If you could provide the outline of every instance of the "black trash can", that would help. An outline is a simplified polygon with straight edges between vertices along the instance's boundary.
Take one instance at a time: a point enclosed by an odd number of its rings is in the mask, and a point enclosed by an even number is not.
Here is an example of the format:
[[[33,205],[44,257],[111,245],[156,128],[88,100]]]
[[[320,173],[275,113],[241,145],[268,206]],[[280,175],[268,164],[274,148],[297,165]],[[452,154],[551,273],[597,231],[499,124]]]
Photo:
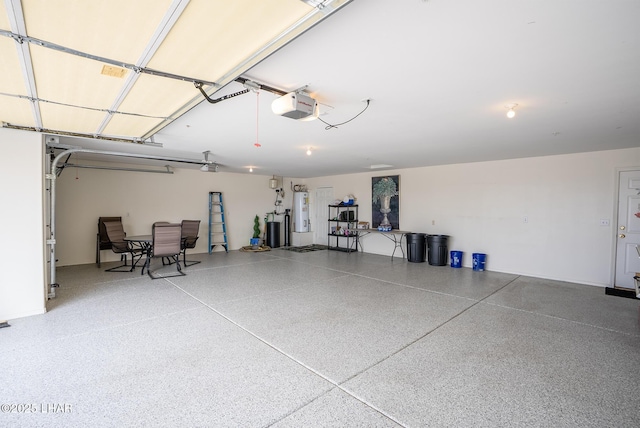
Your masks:
[[[408,262],[426,262],[426,252],[427,248],[426,243],[426,234],[422,233],[406,233],[407,257]]]
[[[436,266],[447,266],[448,246],[448,235],[427,235],[428,253],[428,264]]]
[[[280,247],[280,222],[267,222],[267,230],[266,241],[267,241],[266,245],[272,248],[276,248]]]

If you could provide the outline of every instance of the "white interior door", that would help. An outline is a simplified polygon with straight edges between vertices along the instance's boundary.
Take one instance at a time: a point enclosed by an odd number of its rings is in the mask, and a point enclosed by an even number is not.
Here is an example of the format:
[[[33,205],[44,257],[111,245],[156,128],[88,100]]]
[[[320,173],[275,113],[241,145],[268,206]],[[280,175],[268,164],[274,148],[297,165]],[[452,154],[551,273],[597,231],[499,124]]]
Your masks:
[[[616,259],[615,284],[618,287],[629,288],[635,288],[633,277],[636,272],[640,272],[640,258],[635,246],[640,245],[640,171],[622,171],[619,177],[618,213],[616,233],[617,231]]]
[[[327,245],[328,229],[328,206],[334,202],[333,191],[333,187],[321,187],[316,190],[316,195],[315,199],[316,203],[316,219],[314,243],[322,245]]]

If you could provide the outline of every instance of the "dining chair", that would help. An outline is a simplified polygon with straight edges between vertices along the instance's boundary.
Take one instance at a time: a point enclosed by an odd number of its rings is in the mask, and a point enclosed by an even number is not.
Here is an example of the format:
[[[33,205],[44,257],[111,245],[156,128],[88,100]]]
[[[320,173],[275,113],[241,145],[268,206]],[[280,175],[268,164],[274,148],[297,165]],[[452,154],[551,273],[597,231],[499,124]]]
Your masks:
[[[189,261],[186,258],[186,250],[195,248],[198,237],[199,232],[200,220],[182,220],[181,224],[182,228],[182,237],[181,250],[183,257],[183,264],[185,267],[197,264],[202,262],[197,260]]]
[[[112,221],[110,222],[104,222],[105,231],[111,244],[111,250],[115,253],[121,255],[121,261],[124,261],[124,264],[105,270],[112,272],[130,272],[134,270],[137,264],[145,254],[145,250],[139,247],[135,247],[129,242],[124,239],[126,235],[124,231],[122,223],[119,221]],[[130,269],[121,269],[129,266],[127,263],[127,254],[131,254],[131,262]]]
[[[176,223],[157,222],[152,225],[152,245],[148,252],[144,267],[147,271],[148,275],[153,279],[157,279],[178,276],[184,276],[180,263],[179,257],[181,250],[181,225]],[[177,269],[176,273],[169,275],[163,274],[158,276],[156,271],[152,271],[150,267],[152,258],[167,258],[171,259],[175,262]]]
[[[106,230],[104,223],[107,222],[121,222],[121,217],[99,217],[98,222],[98,230],[96,244],[96,263],[98,268],[102,267],[101,266],[101,250],[111,250],[111,243],[107,235]]]
[[[173,263],[169,257],[162,257],[162,264],[164,265],[168,265]],[[153,224],[159,225],[160,224],[170,224],[170,222],[166,221],[157,221]],[[144,269],[143,267],[143,272],[141,273],[144,273]]]

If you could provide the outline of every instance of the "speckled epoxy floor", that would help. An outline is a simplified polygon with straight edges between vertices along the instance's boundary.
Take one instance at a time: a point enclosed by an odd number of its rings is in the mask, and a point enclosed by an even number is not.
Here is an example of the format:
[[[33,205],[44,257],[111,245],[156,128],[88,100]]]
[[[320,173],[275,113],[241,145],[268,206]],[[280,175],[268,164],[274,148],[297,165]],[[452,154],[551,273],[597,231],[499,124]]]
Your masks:
[[[157,426],[178,427],[313,427],[564,426],[623,427],[640,426],[640,342],[639,301],[606,295],[602,288],[486,271],[433,266],[371,254],[320,251],[304,253],[277,250],[260,253],[237,252],[189,255],[203,262],[185,269],[187,276],[156,280],[135,273],[112,273],[87,265],[58,268],[58,296],[49,302],[47,314],[8,321],[12,327],[0,329],[0,427],[62,426],[67,427]]]

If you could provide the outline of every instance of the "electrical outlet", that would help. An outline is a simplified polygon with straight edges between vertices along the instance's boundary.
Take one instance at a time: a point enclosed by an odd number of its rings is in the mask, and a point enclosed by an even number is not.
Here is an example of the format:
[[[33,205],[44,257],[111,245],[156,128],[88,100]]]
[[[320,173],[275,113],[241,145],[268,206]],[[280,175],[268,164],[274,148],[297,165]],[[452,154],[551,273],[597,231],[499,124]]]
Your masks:
[[[608,219],[600,219],[600,226],[609,226],[610,224],[610,220]]]
[[[527,224],[528,222],[528,216],[523,216],[523,223]]]

